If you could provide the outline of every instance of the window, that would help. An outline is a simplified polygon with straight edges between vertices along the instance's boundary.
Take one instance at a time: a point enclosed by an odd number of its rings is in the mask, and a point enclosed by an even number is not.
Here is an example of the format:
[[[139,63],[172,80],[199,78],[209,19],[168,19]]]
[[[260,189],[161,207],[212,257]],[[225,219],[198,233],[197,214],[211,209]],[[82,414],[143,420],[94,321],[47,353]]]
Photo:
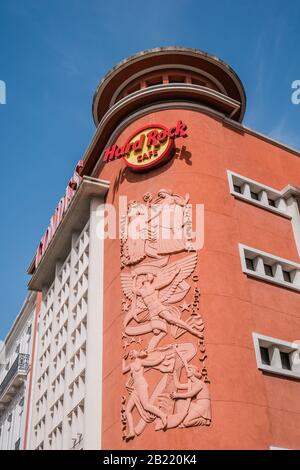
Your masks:
[[[283,270],[283,276],[285,281],[290,283],[291,281],[291,276],[289,271]]]
[[[246,264],[247,268],[254,271],[254,265],[253,260],[254,259],[246,258]]]
[[[258,369],[267,372],[290,377],[300,379],[300,343],[295,342],[293,343],[263,335],[257,333],[253,333],[254,346],[257,364]]]
[[[15,450],[19,450],[20,448],[20,437],[15,443]]]
[[[129,95],[135,92],[140,90],[140,83],[137,83],[133,85],[124,92],[126,93],[124,94]]]
[[[261,183],[228,170],[227,173],[230,191],[230,192],[235,198],[243,200],[267,210],[291,219],[293,217],[288,212],[286,200],[289,196],[290,191],[293,187],[289,186],[280,191]]]
[[[192,83],[199,86],[206,86],[206,82],[202,79],[202,80],[198,78],[194,77],[192,77]]]
[[[272,266],[267,264],[264,264],[264,270],[266,275],[269,276],[273,277],[273,275]]]
[[[285,352],[280,351],[280,356],[281,360],[282,368],[287,370],[291,370],[291,368],[289,354]]]
[[[263,364],[270,365],[269,351],[267,347],[260,346],[260,350],[261,360]]]
[[[185,76],[181,75],[171,75],[168,77],[169,83],[185,83]]]
[[[240,186],[236,184],[232,185],[234,186],[234,190],[235,192],[240,194],[242,193],[241,186]]]
[[[21,415],[23,413],[24,405],[24,398],[23,396],[19,402],[19,414]]]
[[[12,413],[10,413],[7,419],[8,425],[7,431],[8,429],[8,432],[11,428],[12,418]]]
[[[259,198],[258,194],[253,191],[250,191],[251,197],[251,198],[255,200],[259,200]]]
[[[253,277],[294,290],[300,291],[300,264],[279,257],[239,243],[239,249],[242,268],[243,272],[249,276]]]
[[[269,198],[268,197],[268,202],[271,207],[276,207],[275,202],[275,201]]]
[[[146,80],[146,84],[148,88],[148,86],[153,86],[162,84],[163,82],[162,77],[158,76],[159,77],[154,77]]]

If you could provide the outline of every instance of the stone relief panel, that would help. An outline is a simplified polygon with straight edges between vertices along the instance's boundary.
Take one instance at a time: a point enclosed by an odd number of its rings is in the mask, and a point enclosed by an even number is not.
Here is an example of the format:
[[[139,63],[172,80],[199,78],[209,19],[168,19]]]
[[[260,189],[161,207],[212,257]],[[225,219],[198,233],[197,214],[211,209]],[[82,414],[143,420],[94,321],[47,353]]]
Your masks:
[[[150,192],[143,196],[143,202],[133,201],[129,203],[127,213],[122,217],[121,244],[121,283],[124,297],[122,301],[123,321],[123,331],[122,336],[124,353],[121,372],[127,377],[126,388],[121,398],[121,418],[123,439],[127,441],[140,435],[149,424],[153,423],[155,431],[165,431],[169,428],[199,426],[209,426],[211,422],[211,406],[208,386],[209,380],[205,365],[206,353],[204,337],[204,324],[200,309],[200,290],[198,286],[198,276],[194,274],[197,263],[197,252],[193,249],[189,228],[191,221],[189,195],[180,196],[169,190],[161,189],[155,198]]]

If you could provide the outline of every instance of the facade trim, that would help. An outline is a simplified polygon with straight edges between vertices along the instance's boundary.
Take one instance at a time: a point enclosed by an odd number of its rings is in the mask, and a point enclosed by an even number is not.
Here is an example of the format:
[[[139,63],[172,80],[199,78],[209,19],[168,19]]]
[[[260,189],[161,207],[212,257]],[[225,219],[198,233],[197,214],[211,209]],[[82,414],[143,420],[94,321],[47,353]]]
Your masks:
[[[116,103],[116,99],[122,91],[129,84],[138,78],[146,75],[147,74],[152,73],[156,71],[169,70],[171,65],[162,65],[160,66],[154,66],[143,70],[131,76],[126,80],[118,87],[114,93],[110,102],[110,106],[112,106]],[[188,71],[197,73],[207,78],[213,82],[219,89],[224,95],[228,95],[227,91],[220,81],[216,79],[213,75],[203,70],[198,70],[200,69],[195,67],[179,64],[174,64],[171,68],[177,69],[181,69],[184,71]]]
[[[166,58],[165,63],[168,63],[169,67],[174,65],[171,60],[171,65],[168,60],[169,54],[175,54],[179,57],[192,57],[212,66],[217,68],[234,86],[239,96],[241,107],[240,119],[241,121],[245,113],[246,101],[246,97],[244,88],[242,83],[238,76],[231,67],[217,57],[196,49],[181,47],[163,47],[147,50],[132,56],[122,61],[106,74],[99,84],[94,95],[92,108],[93,118],[97,127],[99,123],[97,110],[103,94],[108,84],[112,82],[115,77],[119,75],[122,70],[127,70],[127,74],[132,75],[128,69],[134,63],[140,62],[141,68],[145,68],[143,61],[144,59],[148,60],[151,58],[154,60],[160,56],[165,56]],[[203,64],[198,67],[200,72],[204,69]]]
[[[57,229],[44,255],[32,277],[27,287],[32,290],[42,291],[45,286],[50,286],[55,276],[55,271],[57,260],[63,260],[67,255],[71,241],[72,233],[82,229],[89,216],[89,206],[91,197],[96,196],[104,198],[109,188],[109,182],[85,176],[84,176],[67,210],[65,215]]]
[[[293,378],[300,379],[300,344],[295,342],[289,342],[268,336],[253,332],[252,334],[257,365],[258,369],[267,372],[287,376]],[[288,354],[290,361],[290,370],[283,368],[280,353]],[[265,364],[262,359],[260,347],[267,349],[270,360],[270,364]]]
[[[227,171],[230,193],[236,198],[252,204],[256,206],[287,218],[291,220],[295,241],[299,256],[300,256],[300,189],[289,184],[280,191],[256,181],[229,170]]]
[[[239,251],[242,268],[242,271],[249,276],[300,292],[300,264],[294,262],[254,248],[239,243]],[[271,269],[268,275],[266,272],[266,265]],[[252,262],[251,269],[247,263],[248,259]],[[290,281],[285,280],[285,272],[286,276],[290,278]]]
[[[286,188],[280,191],[234,172],[227,170],[228,181],[229,183],[230,193],[236,198],[245,201],[269,211],[290,219],[293,217],[288,212],[286,203],[284,197],[286,192]],[[258,199],[255,199],[250,196],[253,191],[257,195]],[[270,205],[270,200],[277,204],[274,206]],[[241,193],[236,190],[236,186],[240,188]]]

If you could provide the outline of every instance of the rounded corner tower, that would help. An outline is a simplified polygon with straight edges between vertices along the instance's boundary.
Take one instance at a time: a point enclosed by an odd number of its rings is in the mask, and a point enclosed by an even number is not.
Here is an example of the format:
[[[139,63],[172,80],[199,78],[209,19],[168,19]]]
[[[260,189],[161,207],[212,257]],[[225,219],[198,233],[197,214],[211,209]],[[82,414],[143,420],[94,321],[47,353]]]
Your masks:
[[[127,115],[134,110],[159,102],[182,101],[192,101],[197,102],[224,114],[237,122],[241,122],[245,113],[246,99],[245,93],[242,83],[236,73],[227,64],[216,57],[196,49],[180,47],[163,47],[143,51],[124,60],[110,70],[101,81],[94,96],[92,111],[96,127],[109,109],[113,115],[117,109],[120,114]]]
[[[183,448],[265,448],[281,440],[270,432],[269,421],[276,421],[265,400],[275,400],[270,385],[274,379],[262,374],[257,365],[259,355],[253,334],[254,330],[271,337],[286,337],[283,331],[276,331],[261,314],[266,303],[265,290],[279,300],[283,294],[290,303],[291,292],[258,280],[247,267],[248,259],[256,259],[258,253],[243,247],[260,248],[266,252],[282,253],[277,237],[265,235],[265,222],[274,227],[282,222],[278,216],[279,194],[263,188],[284,187],[295,179],[292,171],[288,177],[277,170],[275,165],[291,153],[242,125],[246,104],[244,87],[236,73],[220,59],[199,50],[180,47],[162,47],[141,52],[124,60],[108,72],[98,86],[93,102],[93,116],[96,127],[95,138],[85,165],[92,176],[110,182],[106,202],[123,215],[122,223],[128,227],[146,223],[143,241],[133,240],[121,233],[121,239],[104,241],[104,272],[103,429],[102,439],[104,448],[144,449]],[[195,251],[188,235],[182,240],[173,239],[178,228],[186,225],[190,219],[197,238]],[[164,206],[174,210],[182,223],[163,213]],[[293,242],[288,250],[283,250],[286,258],[295,259],[295,246]],[[287,218],[284,222],[289,233],[293,230]],[[166,240],[158,233],[159,228],[165,232]],[[163,220],[152,210],[155,205]],[[190,213],[185,212],[186,205],[192,209]],[[293,340],[293,329],[287,339]],[[286,387],[283,379],[278,387]],[[270,153],[274,162],[269,166]],[[267,210],[260,207],[268,203]]]

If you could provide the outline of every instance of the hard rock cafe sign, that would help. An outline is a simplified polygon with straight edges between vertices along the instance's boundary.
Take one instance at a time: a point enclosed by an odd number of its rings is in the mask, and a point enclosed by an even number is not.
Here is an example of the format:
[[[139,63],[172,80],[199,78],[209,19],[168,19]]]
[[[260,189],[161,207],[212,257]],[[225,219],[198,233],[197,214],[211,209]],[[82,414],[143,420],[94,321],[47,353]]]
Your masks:
[[[122,370],[127,379],[121,401],[121,412],[122,434],[125,441],[136,438],[152,423],[155,431],[200,426],[209,426],[211,422],[211,409],[208,373],[205,365],[206,353],[204,334],[204,324],[200,307],[200,290],[198,284],[198,277],[195,271],[197,264],[197,253],[194,249],[186,228],[191,222],[189,195],[181,196],[170,190],[162,189],[155,195],[148,193],[143,196],[143,201],[131,201],[122,220],[121,247],[121,283],[124,296],[122,301],[123,321],[122,339],[124,352]]]
[[[130,136],[125,144],[120,147],[116,144],[105,149],[104,154],[104,162],[109,162],[116,159],[123,158],[124,162],[128,166],[134,171],[144,171],[157,166],[169,160],[174,154],[175,147],[174,143],[174,139],[178,137],[186,137],[187,125],[181,121],[178,121],[175,127],[168,128],[161,124],[155,124],[138,129],[134,134]]]

